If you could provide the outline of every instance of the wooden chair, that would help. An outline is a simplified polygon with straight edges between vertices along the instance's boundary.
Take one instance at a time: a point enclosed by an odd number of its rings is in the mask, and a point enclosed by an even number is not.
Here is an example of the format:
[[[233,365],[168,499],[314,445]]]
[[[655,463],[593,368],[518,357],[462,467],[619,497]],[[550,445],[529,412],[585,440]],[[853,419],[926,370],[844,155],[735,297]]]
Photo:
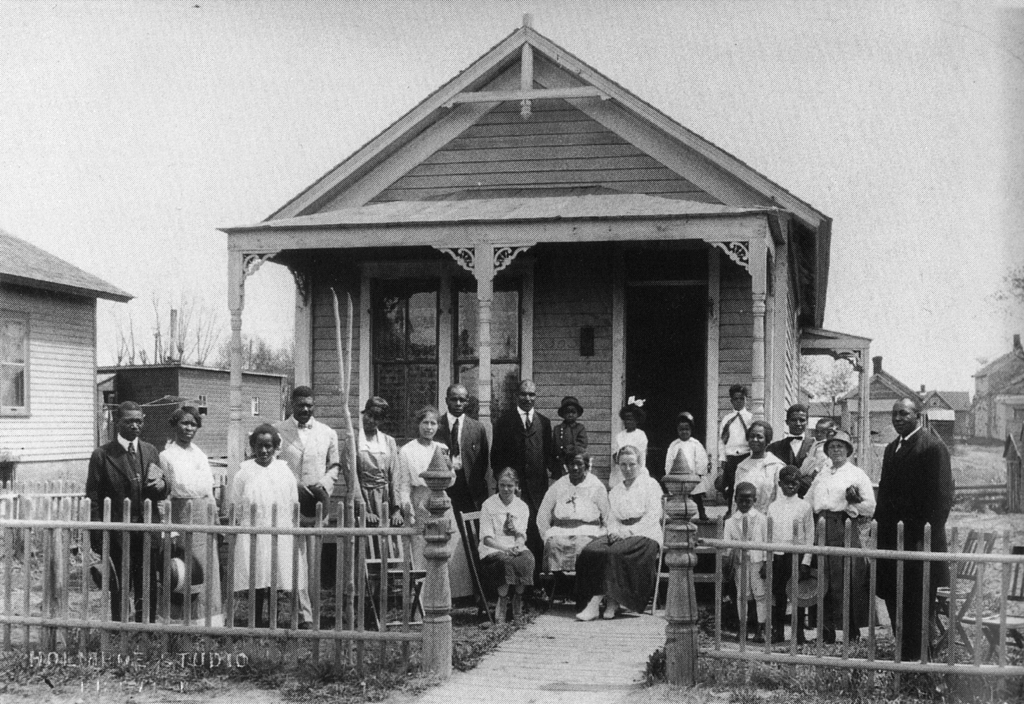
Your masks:
[[[479,546],[480,533],[479,528],[481,511],[458,513],[458,527],[461,535],[463,547],[473,580],[475,592],[477,596],[478,609],[486,613],[488,620],[493,624],[494,618],[486,597],[480,575],[481,571],[480,567]]]
[[[963,627],[964,622],[974,608],[974,599],[979,598],[980,588],[978,577],[978,563],[972,561],[958,562],[951,579],[952,583],[950,587],[939,587],[936,591],[936,615],[935,622],[940,637],[935,646],[937,650],[944,646],[952,647],[958,636],[969,657],[973,655],[973,643]],[[982,537],[978,531],[972,530],[967,534],[960,553],[990,554],[994,548],[996,537],[994,533],[987,533]],[[955,584],[957,590],[958,608],[955,615],[950,612],[952,588]],[[941,616],[946,618],[946,624],[942,624]]]
[[[409,594],[412,599],[412,608],[410,616],[413,623],[421,623],[423,612],[421,594],[427,571],[412,569],[411,558],[406,558],[403,536],[390,535],[384,536],[374,535],[365,540],[366,552],[365,564],[368,592],[373,597],[368,600],[372,607],[373,617],[379,630],[381,621],[387,615],[377,613],[380,606],[380,589],[382,582],[382,575],[386,570],[388,605],[395,596],[399,602],[403,597],[403,580],[407,559],[409,563]],[[382,546],[387,545],[387,558],[385,567]],[[387,622],[386,626],[402,625],[400,622]],[[417,610],[421,619],[416,619]]]
[[[999,651],[1001,622],[1000,615],[988,613],[984,616],[981,622],[983,633],[989,645],[988,659],[996,658]],[[1002,569],[1011,569],[1009,587],[1006,597],[1007,601],[1024,603],[1024,564],[1018,563],[1011,566],[1004,565]],[[1007,614],[1006,619],[1006,639],[1002,646],[1014,646],[1024,650],[1024,616]],[[1013,546],[1011,555],[1024,556],[1024,546]],[[963,624],[974,625],[975,621],[974,616],[968,615],[963,620]]]

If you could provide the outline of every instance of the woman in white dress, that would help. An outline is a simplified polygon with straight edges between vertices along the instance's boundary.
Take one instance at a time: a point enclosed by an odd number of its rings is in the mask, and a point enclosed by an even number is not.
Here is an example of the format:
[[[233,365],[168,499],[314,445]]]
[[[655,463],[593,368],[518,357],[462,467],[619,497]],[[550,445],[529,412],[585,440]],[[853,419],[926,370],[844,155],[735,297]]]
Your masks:
[[[704,494],[714,490],[714,479],[709,470],[709,458],[703,445],[693,436],[694,418],[689,412],[681,412],[677,418],[677,430],[678,438],[669,445],[666,455],[665,466],[665,473],[693,473],[702,478],[690,493],[698,509],[698,520],[704,521],[708,520],[703,501]]]
[[[522,599],[525,587],[532,585],[535,562],[532,554],[526,547],[526,535],[530,511],[529,506],[515,494],[518,489],[518,475],[513,468],[504,468],[497,476],[498,493],[486,499],[481,508],[478,550],[484,579],[495,586],[499,595],[495,612],[497,624],[505,623],[509,604],[508,593],[513,592],[511,603],[513,620],[522,616]]]
[[[396,482],[396,498],[406,524],[421,527],[431,518],[426,504],[431,492],[422,475],[432,467],[448,472],[450,476],[446,488],[454,484],[455,479],[447,446],[433,440],[438,428],[438,411],[432,407],[425,407],[416,413],[418,438],[403,445],[399,452]],[[449,544],[452,554],[448,564],[452,598],[473,595],[472,581],[461,540],[457,530],[453,510],[449,507],[445,515],[449,520],[450,531]],[[427,566],[424,550],[427,544],[423,533],[418,533],[412,537],[412,567],[423,571]]]
[[[160,454],[160,466],[170,491],[171,522],[177,524],[207,525],[216,520],[216,505],[213,491],[214,479],[207,456],[192,441],[203,422],[197,407],[183,406],[171,414],[170,421],[175,437]],[[204,581],[200,588],[194,588],[187,607],[183,596],[176,594],[171,595],[171,618],[184,620],[196,625],[204,625],[221,626],[225,624],[221,601],[220,570],[214,534],[197,532],[183,534],[176,539],[186,555],[190,554],[201,567]],[[207,561],[208,541],[212,541],[212,561]]]
[[[776,499],[779,471],[785,466],[784,462],[772,453],[767,451],[767,445],[772,442],[773,432],[772,426],[765,421],[755,420],[749,426],[746,434],[750,455],[737,466],[734,487],[743,482],[751,483],[756,488],[756,498],[754,507],[762,514],[767,515],[769,505]],[[736,504],[734,495],[730,513],[736,512]]]
[[[589,473],[590,459],[586,453],[577,452],[568,465],[568,474],[558,479],[547,491],[537,514],[537,526],[544,543],[544,560],[545,572],[574,572],[577,556],[593,539],[606,534],[609,512],[609,502],[607,490],[599,479]]]
[[[275,457],[282,441],[278,432],[271,424],[264,424],[257,427],[248,439],[254,457],[242,463],[232,482],[227,504],[233,507],[236,523],[241,526],[274,527],[274,510],[276,507],[276,527],[293,526],[293,507],[298,501],[297,481],[286,462]],[[278,535],[276,550],[276,575],[272,572],[274,553],[271,535],[256,535],[255,540],[255,559],[251,561],[251,538],[249,534],[238,534],[235,544],[232,587],[235,592],[247,592],[251,588],[255,589],[255,627],[265,628],[269,626],[269,614],[263,614],[269,603],[272,584],[279,590],[292,591],[294,578],[299,585],[306,584],[304,560],[299,560],[293,568],[293,535]],[[252,507],[256,508],[255,519],[252,513]]]
[[[612,441],[612,466],[608,484],[609,491],[623,481],[623,475],[618,465],[619,461],[618,455],[621,449],[628,446],[635,448],[639,453],[639,467],[641,475],[649,475],[646,465],[648,442],[646,434],[639,426],[643,424],[646,414],[642,407],[645,401],[630,397],[626,405],[618,413],[625,429],[615,435]]]

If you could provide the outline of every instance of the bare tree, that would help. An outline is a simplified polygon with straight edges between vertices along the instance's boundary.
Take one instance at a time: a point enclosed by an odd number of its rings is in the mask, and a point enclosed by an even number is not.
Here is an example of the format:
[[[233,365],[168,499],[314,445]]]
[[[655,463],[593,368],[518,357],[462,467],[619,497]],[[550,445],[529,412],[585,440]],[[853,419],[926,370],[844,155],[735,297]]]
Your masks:
[[[815,397],[829,400],[834,406],[837,400],[853,388],[854,381],[852,364],[844,360],[836,360],[826,357],[801,357],[801,386]]]
[[[167,302],[157,292],[152,295],[147,308],[129,307],[125,316],[115,316],[116,356],[118,365],[148,364],[150,359],[149,344],[144,335],[136,339],[136,326],[150,328],[153,334],[152,363],[162,364],[177,360],[182,362],[204,366],[220,346],[223,336],[223,316],[219,307],[211,305],[193,290],[182,295],[180,306],[177,310],[177,331],[171,329],[171,304]]]

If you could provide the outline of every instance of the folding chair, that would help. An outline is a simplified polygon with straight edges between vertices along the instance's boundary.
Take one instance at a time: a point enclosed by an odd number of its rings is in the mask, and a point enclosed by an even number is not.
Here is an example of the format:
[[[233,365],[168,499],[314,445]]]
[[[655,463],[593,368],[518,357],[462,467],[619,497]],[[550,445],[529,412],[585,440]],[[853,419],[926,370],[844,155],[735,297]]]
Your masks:
[[[474,585],[474,589],[477,595],[478,610],[483,610],[493,625],[494,619],[480,578],[479,537],[480,511],[459,513],[457,522],[461,534],[462,542],[467,561],[469,565]]]
[[[381,536],[375,535],[365,540],[366,552],[365,564],[368,592],[374,597],[370,599],[377,628],[386,615],[377,613],[380,602],[380,589],[382,582],[382,573],[386,570],[388,598],[387,604],[391,604],[392,597],[403,598],[403,580],[406,561],[412,559],[406,557],[402,537],[394,535]],[[417,610],[422,618],[423,613],[421,594],[427,571],[412,569],[410,564],[409,570],[410,582],[409,586],[412,603],[411,618],[413,623],[422,623],[416,620]],[[382,556],[382,541],[387,541],[387,555],[386,568]],[[400,622],[387,622],[386,626],[402,625]]]
[[[949,587],[939,587],[936,591],[936,613],[935,622],[940,636],[935,646],[937,650],[944,646],[952,647],[958,636],[969,657],[973,655],[973,643],[962,625],[974,607],[974,599],[979,598],[980,586],[978,579],[978,563],[973,561],[958,562]],[[980,539],[978,531],[971,530],[966,537],[960,552],[965,553],[991,554],[997,538],[994,533],[987,533]],[[955,615],[950,612],[952,589],[955,585],[959,607]],[[943,625],[941,617],[945,616],[947,623]]]
[[[1001,623],[1000,615],[988,613],[983,617],[981,622],[984,635],[989,645],[989,659],[996,657],[998,653]],[[1008,646],[1012,645],[1024,650],[1024,616],[1007,614],[1006,619],[1006,639],[1003,645]],[[1019,563],[1008,567],[1011,571],[1009,587],[1006,597],[1008,602],[1019,602],[1024,603],[1024,564]],[[1013,546],[1011,555],[1024,555],[1024,546]],[[974,625],[975,621],[973,616],[968,615],[963,620],[963,624]],[[1008,569],[1005,564],[1002,569]]]

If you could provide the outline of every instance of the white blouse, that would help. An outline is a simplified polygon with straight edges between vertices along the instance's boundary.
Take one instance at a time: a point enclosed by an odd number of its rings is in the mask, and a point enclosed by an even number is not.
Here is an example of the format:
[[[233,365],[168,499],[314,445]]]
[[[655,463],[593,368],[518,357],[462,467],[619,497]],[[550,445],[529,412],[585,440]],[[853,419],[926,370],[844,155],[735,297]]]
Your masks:
[[[170,442],[160,454],[160,465],[170,489],[170,497],[181,499],[212,498],[214,481],[212,471],[207,457],[203,451],[192,442],[186,449],[174,442]]]
[[[429,445],[423,445],[417,440],[412,440],[403,445],[399,451],[398,464],[399,469],[396,485],[396,494],[400,504],[409,502],[411,498],[411,492],[414,487],[427,487],[426,481],[422,476],[428,469],[438,447],[447,457],[447,447],[433,440]],[[454,483],[455,475],[451,472],[451,479],[448,486]]]
[[[810,503],[815,514],[823,511],[844,512],[851,517],[859,517],[870,518],[874,513],[876,503],[871,482],[865,472],[848,461],[838,468],[829,468],[820,472],[812,484],[805,498]],[[856,504],[849,503],[846,497],[846,489],[851,486],[856,486],[863,501]]]
[[[481,508],[479,535],[480,540],[478,548],[480,559],[500,551],[497,549],[485,544],[485,538],[491,537],[503,551],[514,547],[525,548],[526,534],[530,511],[529,506],[520,498],[513,496],[510,504],[506,506],[497,493],[488,498],[483,504]],[[508,514],[512,514],[512,523],[518,535],[512,536],[505,534],[505,524]]]
[[[639,474],[629,488],[622,483],[613,488],[609,494],[610,509],[609,534],[623,537],[640,536],[647,537],[657,542],[659,546],[663,544],[662,515],[662,501],[663,493],[659,482],[648,475]]]

